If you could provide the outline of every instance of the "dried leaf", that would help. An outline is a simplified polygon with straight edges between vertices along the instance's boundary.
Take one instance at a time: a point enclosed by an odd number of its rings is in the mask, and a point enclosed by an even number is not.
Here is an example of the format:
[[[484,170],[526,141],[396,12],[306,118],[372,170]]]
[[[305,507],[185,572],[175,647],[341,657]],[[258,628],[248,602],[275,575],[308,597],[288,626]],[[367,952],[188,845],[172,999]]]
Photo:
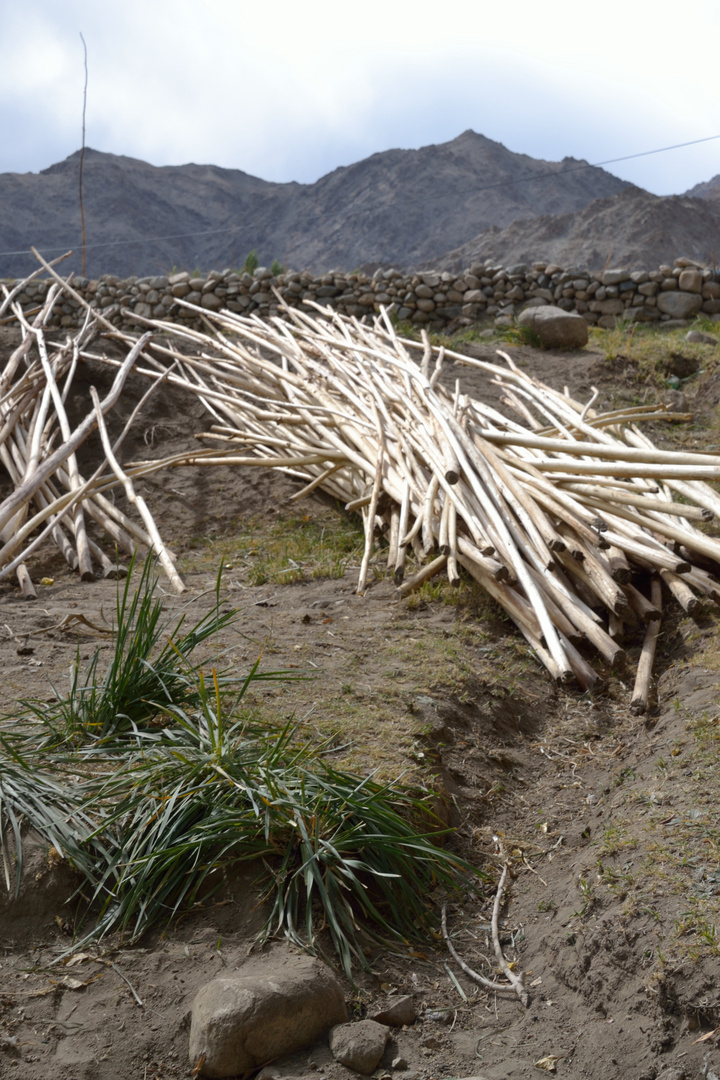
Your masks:
[[[548,1055],[535,1062],[535,1067],[550,1072],[555,1073],[557,1070],[557,1061],[560,1059],[556,1056]]]
[[[56,981],[57,985],[65,987],[67,989],[78,990],[87,985],[87,982],[67,975]]]
[[[64,961],[64,965],[69,968],[87,960],[96,960],[96,957],[89,953],[83,952],[75,954]]]
[[[712,1038],[716,1035],[720,1033],[720,1027],[716,1027],[716,1028],[706,1033],[697,1039],[693,1041],[693,1045],[700,1043],[706,1042]]]

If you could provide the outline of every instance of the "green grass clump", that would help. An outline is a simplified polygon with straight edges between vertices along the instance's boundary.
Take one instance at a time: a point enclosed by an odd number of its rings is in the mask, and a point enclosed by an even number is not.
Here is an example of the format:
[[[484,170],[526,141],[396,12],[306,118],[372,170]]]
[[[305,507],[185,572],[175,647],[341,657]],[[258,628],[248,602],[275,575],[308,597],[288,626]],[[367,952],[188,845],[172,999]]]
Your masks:
[[[209,564],[216,565],[219,557],[229,569],[242,573],[247,583],[254,586],[287,584],[309,578],[342,578],[349,564],[360,565],[364,543],[362,520],[359,515],[350,515],[339,509],[328,509],[316,518],[299,514],[283,515],[270,522],[265,518],[241,519],[230,536],[202,541],[202,545]]]
[[[484,875],[437,842],[441,829],[427,792],[375,781],[328,765],[321,746],[298,742],[294,728],[255,724],[243,709],[243,696],[258,679],[291,679],[285,672],[260,673],[257,664],[240,680],[205,675],[192,655],[197,645],[234,616],[220,611],[219,580],[215,611],[182,634],[179,622],[161,645],[162,609],[154,594],[156,581],[147,562],[134,595],[128,582],[118,596],[116,642],[103,674],[99,648],[81,680],[75,676],[69,696],[50,703],[44,718],[41,702],[32,703],[26,714],[5,719],[6,733],[0,737],[0,831],[14,835],[16,896],[22,882],[22,825],[25,821],[80,873],[93,921],[75,948],[119,931],[130,941],[189,907],[223,883],[223,871],[236,862],[262,860],[269,915],[262,936],[281,934],[310,951],[319,950],[318,932],[325,927],[347,974],[366,961],[364,947],[369,941],[414,940],[430,931],[437,917],[429,897]],[[4,842],[1,846],[6,888],[12,889],[12,858]]]

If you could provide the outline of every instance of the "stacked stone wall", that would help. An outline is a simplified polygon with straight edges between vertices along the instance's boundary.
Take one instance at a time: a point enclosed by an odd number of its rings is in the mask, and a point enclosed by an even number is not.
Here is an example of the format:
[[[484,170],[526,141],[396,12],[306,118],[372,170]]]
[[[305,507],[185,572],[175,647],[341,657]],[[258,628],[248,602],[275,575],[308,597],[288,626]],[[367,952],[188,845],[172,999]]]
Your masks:
[[[308,272],[287,272],[274,276],[269,268],[257,268],[253,274],[233,271],[211,271],[200,277],[184,272],[172,275],[122,279],[108,274],[97,280],[74,279],[71,286],[114,325],[127,329],[139,329],[142,318],[162,319],[190,326],[202,325],[199,313],[180,304],[181,299],[209,312],[225,309],[242,315],[276,316],[280,311],[278,299],[294,307],[306,300],[361,318],[392,305],[398,318],[436,331],[486,321],[508,327],[526,306],[555,305],[566,311],[579,312],[590,324],[610,328],[620,320],[641,323],[662,323],[694,319],[698,314],[720,321],[720,270],[704,267],[688,259],[679,257],[673,266],[665,265],[651,271],[632,271],[615,267],[596,273],[539,262],[508,267],[476,263],[461,274],[427,271],[414,273],[380,269],[373,274],[333,272],[318,276]],[[62,296],[48,326],[74,328],[85,315],[78,300]],[[33,280],[17,297],[26,310],[41,303],[51,283],[45,280]]]

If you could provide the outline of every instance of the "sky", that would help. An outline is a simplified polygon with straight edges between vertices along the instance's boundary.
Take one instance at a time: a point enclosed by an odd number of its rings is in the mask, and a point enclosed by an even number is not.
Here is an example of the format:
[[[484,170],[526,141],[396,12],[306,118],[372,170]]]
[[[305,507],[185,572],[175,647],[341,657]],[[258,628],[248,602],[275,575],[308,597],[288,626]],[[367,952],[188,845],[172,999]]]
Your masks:
[[[241,170],[267,180],[311,182],[334,169],[390,148],[414,148],[448,141],[470,128],[518,152],[550,161],[571,157],[596,163],[720,134],[717,82],[719,0],[654,0],[651,4],[606,0],[603,4],[558,0],[546,5],[535,0],[454,0],[450,3],[397,0],[311,0],[124,0],[117,5],[88,0],[28,0],[12,5],[5,0],[0,27],[3,62],[0,73],[0,172],[36,172],[72,154],[81,144],[84,75],[82,33],[88,49],[86,146],[159,164],[208,163]],[[657,194],[677,194],[720,173],[720,138],[702,144],[607,165],[608,170]]]

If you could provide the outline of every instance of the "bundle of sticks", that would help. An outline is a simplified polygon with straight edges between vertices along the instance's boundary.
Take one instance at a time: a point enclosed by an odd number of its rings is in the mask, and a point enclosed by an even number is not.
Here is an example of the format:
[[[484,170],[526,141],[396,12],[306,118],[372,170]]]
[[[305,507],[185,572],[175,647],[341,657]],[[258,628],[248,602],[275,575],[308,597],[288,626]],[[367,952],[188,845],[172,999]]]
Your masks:
[[[104,331],[130,348],[137,371],[155,383],[165,381],[198,395],[213,422],[199,437],[214,446],[124,467],[125,482],[174,466],[256,465],[281,470],[301,481],[295,501],[320,488],[363,517],[366,542],[356,590],[365,592],[372,556],[381,539],[400,597],[441,572],[456,586],[462,567],[505,609],[555,680],[575,679],[587,691],[602,680],[578,647],[591,645],[610,667],[625,663],[622,642],[628,627],[646,628],[631,705],[638,712],[646,710],[664,595],[692,615],[704,601],[720,601],[720,586],[711,573],[720,561],[720,542],[703,530],[720,508],[712,483],[720,478],[720,457],[657,449],[637,425],[642,421],[680,419],[660,406],[642,406],[601,413],[586,405],[524,373],[504,352],[496,365],[430,345],[400,338],[385,310],[370,326],[316,305],[313,313],[287,308],[271,320],[194,308],[205,321],[205,332],[158,320],[137,318],[154,336],[139,341],[107,324]],[[508,414],[462,392],[460,381],[446,378],[452,364],[473,366],[484,374]],[[119,375],[127,365],[76,341],[78,355],[117,366]],[[408,550],[419,568],[406,576]],[[120,482],[116,474],[100,476],[100,485]],[[73,289],[48,267],[59,288]],[[103,329],[101,315],[87,313]]]
[[[184,588],[145,501],[138,495],[115,455],[153,386],[128,421],[114,446],[110,444],[105,418],[120,397],[128,375],[152,335],[147,333],[134,343],[120,366],[109,392],[101,402],[93,387],[86,417],[73,429],[65,406],[76,375],[82,350],[87,348],[98,331],[97,320],[89,310],[82,326],[61,344],[49,345],[45,330],[50,314],[68,286],[60,279],[51,285],[31,324],[15,298],[28,282],[20,282],[12,291],[3,285],[4,296],[0,301],[0,320],[9,309],[21,328],[22,342],[13,350],[0,374],[0,462],[10,483],[10,492],[0,504],[0,581],[15,573],[24,598],[36,599],[37,592],[26,565],[29,556],[50,536],[69,564],[85,580],[93,579],[98,571],[108,577],[120,572],[118,560],[112,561],[88,532],[89,518],[121,550],[131,555],[139,548],[156,551],[172,582],[180,591]],[[98,466],[87,480],[82,476],[76,452],[95,429],[99,429],[103,451]],[[142,524],[116,506],[105,492],[121,483]]]

